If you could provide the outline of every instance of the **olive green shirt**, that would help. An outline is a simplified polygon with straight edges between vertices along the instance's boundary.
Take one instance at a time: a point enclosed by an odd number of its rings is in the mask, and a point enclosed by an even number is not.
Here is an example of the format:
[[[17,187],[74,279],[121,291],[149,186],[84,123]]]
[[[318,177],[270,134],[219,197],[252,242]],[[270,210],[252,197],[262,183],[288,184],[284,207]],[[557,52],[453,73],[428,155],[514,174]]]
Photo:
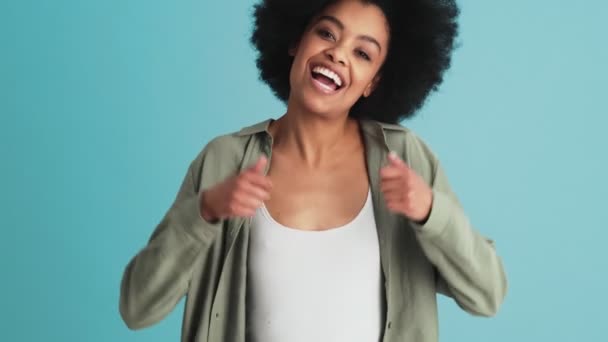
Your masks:
[[[438,342],[437,293],[451,297],[464,310],[473,315],[490,316],[495,315],[506,294],[507,282],[502,263],[491,240],[485,238],[472,226],[451,189],[439,161],[425,143],[406,127],[369,120],[360,120],[379,242],[385,291],[385,320],[382,342]],[[249,167],[264,154],[272,158],[272,138],[267,129],[272,118],[235,132],[213,138],[192,161],[174,202],[153,232],[146,246],[135,255],[124,270],[120,293],[120,313],[127,326],[132,329],[148,327],[162,320],[186,296],[181,342],[246,342],[246,297],[247,261],[250,227],[250,219],[240,217],[208,222],[200,216],[199,192]],[[379,170],[386,162],[387,153],[393,150],[433,188],[433,204],[427,221],[422,225],[387,210],[380,187]]]

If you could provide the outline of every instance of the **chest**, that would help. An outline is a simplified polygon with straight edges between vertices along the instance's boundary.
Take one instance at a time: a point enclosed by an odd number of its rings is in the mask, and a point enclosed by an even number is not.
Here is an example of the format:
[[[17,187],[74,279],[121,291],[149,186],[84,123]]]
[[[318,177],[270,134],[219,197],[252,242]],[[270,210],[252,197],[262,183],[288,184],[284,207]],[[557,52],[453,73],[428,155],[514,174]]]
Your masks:
[[[309,230],[325,230],[345,225],[357,216],[365,204],[369,188],[368,174],[363,150],[329,166],[319,169],[307,168],[279,155],[273,158],[268,174],[274,185],[271,194],[271,199],[264,203],[271,216],[282,225],[296,229]]]

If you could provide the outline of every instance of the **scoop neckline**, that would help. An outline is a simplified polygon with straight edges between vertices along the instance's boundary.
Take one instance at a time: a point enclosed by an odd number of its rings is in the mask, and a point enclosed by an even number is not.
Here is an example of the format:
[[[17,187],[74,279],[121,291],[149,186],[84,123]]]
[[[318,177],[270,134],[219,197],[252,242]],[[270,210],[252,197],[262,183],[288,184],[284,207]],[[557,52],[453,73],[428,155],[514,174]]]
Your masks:
[[[355,223],[359,220],[363,213],[371,198],[371,187],[368,187],[368,191],[363,206],[359,210],[355,216],[349,221],[342,225],[320,230],[308,230],[287,226],[281,223],[274,219],[268,210],[264,202],[260,208],[262,212],[263,216],[275,225],[278,226],[281,231],[291,232],[305,234],[319,234],[337,232],[348,230],[353,227]]]

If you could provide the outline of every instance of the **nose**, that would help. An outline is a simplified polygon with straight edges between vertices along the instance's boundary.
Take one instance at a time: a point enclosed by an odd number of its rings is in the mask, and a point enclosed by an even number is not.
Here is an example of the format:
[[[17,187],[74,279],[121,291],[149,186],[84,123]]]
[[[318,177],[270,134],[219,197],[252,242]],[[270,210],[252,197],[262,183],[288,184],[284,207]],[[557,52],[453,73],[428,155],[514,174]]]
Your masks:
[[[340,46],[336,45],[326,50],[325,53],[329,58],[332,62],[341,64],[342,66],[346,65],[346,56],[343,50]]]

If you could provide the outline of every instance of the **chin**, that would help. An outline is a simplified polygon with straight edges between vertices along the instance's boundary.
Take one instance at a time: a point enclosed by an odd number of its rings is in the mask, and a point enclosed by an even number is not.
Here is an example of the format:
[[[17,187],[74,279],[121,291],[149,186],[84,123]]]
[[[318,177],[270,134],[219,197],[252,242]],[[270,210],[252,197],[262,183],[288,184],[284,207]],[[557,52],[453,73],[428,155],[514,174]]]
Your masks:
[[[330,101],[326,98],[320,97],[319,95],[309,92],[304,92],[298,97],[297,106],[301,107],[308,112],[315,114],[328,119],[332,118],[336,118],[342,115],[342,113],[348,113],[348,108],[344,107],[343,105],[337,106],[336,101]]]

